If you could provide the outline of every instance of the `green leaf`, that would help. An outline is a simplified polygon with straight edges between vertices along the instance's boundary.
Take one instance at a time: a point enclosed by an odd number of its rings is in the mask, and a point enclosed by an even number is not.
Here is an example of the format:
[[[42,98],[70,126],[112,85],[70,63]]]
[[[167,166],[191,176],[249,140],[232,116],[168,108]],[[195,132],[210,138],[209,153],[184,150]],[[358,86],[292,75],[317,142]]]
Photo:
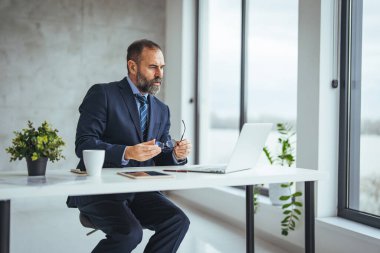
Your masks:
[[[288,200],[291,196],[281,196],[279,199],[279,200],[284,201]]]
[[[301,215],[301,211],[298,209],[293,209],[293,211],[299,215]]]
[[[32,155],[31,159],[33,160],[31,161],[34,161],[38,159],[39,157],[39,156],[35,151]]]
[[[283,205],[282,204],[282,209],[286,209],[292,205],[294,204],[292,203],[288,203]]]
[[[290,218],[290,216],[286,216],[281,222],[283,223],[288,221]]]
[[[296,202],[298,201],[294,202],[294,205],[297,206],[302,207],[302,203],[300,202]]]
[[[267,147],[264,147],[263,150],[266,157],[271,165],[274,163],[273,158]]]
[[[286,210],[282,213],[285,215],[287,215],[291,213],[293,211],[289,210]]]
[[[295,192],[293,195],[293,197],[298,197],[302,196],[302,193],[300,192]]]

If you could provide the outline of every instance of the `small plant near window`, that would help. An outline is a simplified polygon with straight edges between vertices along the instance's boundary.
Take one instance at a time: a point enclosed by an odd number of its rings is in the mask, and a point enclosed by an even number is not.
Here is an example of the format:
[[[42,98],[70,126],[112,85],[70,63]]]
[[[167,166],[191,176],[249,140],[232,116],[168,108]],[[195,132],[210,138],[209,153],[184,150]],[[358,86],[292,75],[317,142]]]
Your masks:
[[[295,161],[295,156],[294,154],[295,150],[293,144],[294,144],[293,140],[295,133],[290,125],[282,123],[278,123],[276,126],[277,130],[280,135],[278,142],[281,148],[278,155],[273,156],[266,146],[263,150],[267,159],[271,165],[278,165],[291,167]],[[287,236],[290,231],[294,231],[297,223],[300,219],[301,213],[302,203],[296,199],[302,196],[302,192],[298,191],[291,193],[291,189],[295,182],[290,182],[288,183],[282,183],[281,186],[283,188],[287,188],[290,194],[280,196],[279,199],[283,202],[282,206],[284,217],[281,223],[281,231],[282,235]]]

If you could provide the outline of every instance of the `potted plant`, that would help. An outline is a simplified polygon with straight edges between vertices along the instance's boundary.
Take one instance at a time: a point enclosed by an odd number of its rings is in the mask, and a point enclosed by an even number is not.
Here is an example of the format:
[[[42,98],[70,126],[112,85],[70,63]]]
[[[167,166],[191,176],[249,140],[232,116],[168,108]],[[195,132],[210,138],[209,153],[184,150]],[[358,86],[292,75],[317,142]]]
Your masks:
[[[269,193],[271,201],[275,205],[280,205],[283,210],[284,217],[281,224],[282,235],[288,235],[289,232],[294,230],[301,213],[302,202],[296,200],[303,195],[300,191],[295,191],[295,187],[294,182],[287,182],[289,183],[269,184]],[[280,150],[277,156],[273,156],[266,146],[263,150],[267,159],[271,165],[277,164],[278,165],[291,167],[295,161],[295,156],[294,154],[295,150],[293,145],[294,143],[293,139],[295,135],[295,133],[290,125],[281,123],[276,125],[279,135],[278,142],[280,145]]]
[[[33,127],[33,123],[28,120],[28,127],[19,132],[14,130],[15,137],[12,141],[12,145],[5,150],[11,155],[10,161],[20,160],[24,157],[26,159],[29,176],[38,176],[45,175],[47,162],[48,159],[53,162],[57,161],[64,157],[62,154],[62,148],[65,144],[61,137],[57,136],[58,130],[56,129],[52,129],[50,125],[45,121],[37,129]]]

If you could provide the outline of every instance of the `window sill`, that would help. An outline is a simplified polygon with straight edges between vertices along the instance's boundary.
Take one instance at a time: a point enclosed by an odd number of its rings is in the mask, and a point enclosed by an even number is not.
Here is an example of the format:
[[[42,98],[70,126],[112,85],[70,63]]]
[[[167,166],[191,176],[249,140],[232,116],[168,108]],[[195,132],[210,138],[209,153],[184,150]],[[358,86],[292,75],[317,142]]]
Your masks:
[[[369,226],[352,221],[343,218],[337,217],[328,217],[324,218],[316,218],[316,225],[318,225],[322,228],[328,229],[332,231],[341,233],[348,236],[363,240],[368,240],[372,242],[372,244],[374,240],[380,244],[380,230]]]

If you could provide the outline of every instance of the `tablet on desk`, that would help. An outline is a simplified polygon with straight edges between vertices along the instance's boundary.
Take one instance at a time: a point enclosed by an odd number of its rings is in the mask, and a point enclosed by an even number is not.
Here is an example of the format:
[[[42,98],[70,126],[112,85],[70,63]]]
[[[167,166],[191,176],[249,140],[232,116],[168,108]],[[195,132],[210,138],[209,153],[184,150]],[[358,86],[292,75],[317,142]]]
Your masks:
[[[154,171],[138,171],[132,172],[134,171],[129,172],[129,171],[127,172],[117,172],[118,175],[120,175],[135,179],[144,179],[163,178],[174,178],[175,176],[171,174],[167,174],[162,172]]]

